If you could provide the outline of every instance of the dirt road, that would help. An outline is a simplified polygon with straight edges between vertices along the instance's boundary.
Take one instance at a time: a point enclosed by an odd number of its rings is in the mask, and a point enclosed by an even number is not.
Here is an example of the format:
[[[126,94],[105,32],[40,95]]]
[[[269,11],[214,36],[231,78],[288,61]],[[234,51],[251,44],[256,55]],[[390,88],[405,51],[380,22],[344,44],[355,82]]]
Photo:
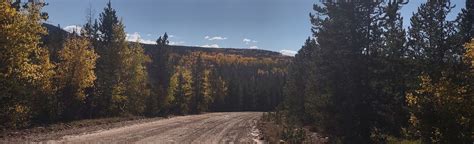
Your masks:
[[[92,142],[107,143],[207,143],[253,143],[252,128],[254,128],[258,120],[262,113],[256,112],[232,112],[228,113],[212,113],[197,115],[182,116],[145,123],[127,126],[103,131],[92,132],[88,134],[65,136],[61,139],[57,141],[48,141],[52,143],[88,143]]]

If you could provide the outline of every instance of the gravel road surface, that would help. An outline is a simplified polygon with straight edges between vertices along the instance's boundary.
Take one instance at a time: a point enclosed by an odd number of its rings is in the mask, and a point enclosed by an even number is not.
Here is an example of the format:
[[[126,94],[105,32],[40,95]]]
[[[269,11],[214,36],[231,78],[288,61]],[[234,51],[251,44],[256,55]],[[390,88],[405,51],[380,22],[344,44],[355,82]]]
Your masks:
[[[207,143],[254,143],[255,134],[253,133],[256,123],[263,113],[259,112],[227,112],[223,113],[210,113],[198,115],[194,115],[182,116],[150,122],[127,126],[106,130],[93,132],[77,135],[71,135],[62,137],[60,140],[50,141],[47,143]]]

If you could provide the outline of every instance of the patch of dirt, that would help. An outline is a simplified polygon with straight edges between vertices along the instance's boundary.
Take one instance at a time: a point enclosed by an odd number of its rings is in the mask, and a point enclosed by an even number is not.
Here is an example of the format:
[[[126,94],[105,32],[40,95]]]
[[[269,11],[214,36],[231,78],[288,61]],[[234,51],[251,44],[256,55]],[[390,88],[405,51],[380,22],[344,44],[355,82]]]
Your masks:
[[[28,130],[19,131],[19,133],[11,132],[3,135],[1,143],[17,143],[34,142],[57,143],[158,143],[250,143],[254,143],[253,139],[252,130],[262,115],[262,112],[228,112],[224,113],[209,113],[197,115],[179,116],[165,119],[161,118],[142,119],[116,122],[109,123],[114,120],[101,119],[97,120],[85,121],[63,124],[55,125],[44,128],[39,127]]]
[[[89,119],[85,120],[81,120],[64,123],[60,123],[43,126],[37,126],[32,128],[17,130],[8,130],[0,132],[0,143],[5,143],[28,142],[35,142],[51,140],[56,140],[61,138],[67,135],[82,134],[94,131],[105,130],[124,126],[136,124],[149,122],[159,120],[165,118],[159,117],[155,118],[135,117],[115,117],[113,118]]]
[[[134,143],[216,143],[252,143],[253,139],[251,134],[252,124],[256,122],[261,117],[262,113],[258,112],[228,112],[224,113],[210,113],[198,115],[181,116],[177,117],[144,123],[121,127],[103,131],[99,131],[87,134],[66,136],[57,141],[47,141],[53,143]]]

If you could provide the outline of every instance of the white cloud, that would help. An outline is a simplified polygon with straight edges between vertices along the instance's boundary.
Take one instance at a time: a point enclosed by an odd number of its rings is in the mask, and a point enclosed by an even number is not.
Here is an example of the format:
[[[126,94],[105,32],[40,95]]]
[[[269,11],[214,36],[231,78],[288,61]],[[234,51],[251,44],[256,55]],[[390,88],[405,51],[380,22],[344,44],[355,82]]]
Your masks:
[[[214,36],[216,37],[205,36],[204,38],[207,40],[213,41],[214,40],[226,40],[227,38],[228,37]]]
[[[80,34],[82,29],[82,27],[81,26],[73,25],[69,25],[71,26],[67,26],[63,28],[64,30],[70,33],[73,33],[74,31],[78,34]]]
[[[212,45],[202,45],[201,47],[215,48],[219,48],[219,45],[215,44],[210,44]]]
[[[175,41],[171,41],[170,40],[169,45],[181,45],[185,43],[184,41],[180,41],[174,42]]]
[[[244,38],[243,41],[245,44],[256,43],[259,41],[248,39],[249,38]]]
[[[169,35],[169,38],[174,38],[176,36],[172,35]]]
[[[249,48],[254,49],[258,49],[258,46],[252,46]]]
[[[156,44],[156,41],[152,40],[148,40],[140,39],[140,43],[149,44]]]
[[[142,39],[140,34],[137,32],[132,33],[134,34],[126,34],[126,40],[129,41],[134,42],[139,41],[140,43],[147,44],[156,44],[156,41],[154,40],[146,39]],[[181,45],[185,43],[184,41],[169,41],[169,45]],[[150,35],[152,34],[148,34],[146,35]]]
[[[152,40],[141,39],[141,35],[137,32],[136,32],[132,34],[126,34],[126,40],[128,41],[135,42],[139,41],[140,43],[149,44],[156,44],[156,41]]]
[[[228,38],[224,37],[211,37],[213,38],[208,39],[212,41],[213,40],[226,40]]]
[[[290,50],[280,50],[280,53],[287,56],[294,56],[298,53],[296,51]]]
[[[127,41],[139,41],[137,40],[141,39],[141,37],[139,33],[137,32],[136,32],[132,34],[126,34],[126,37]]]

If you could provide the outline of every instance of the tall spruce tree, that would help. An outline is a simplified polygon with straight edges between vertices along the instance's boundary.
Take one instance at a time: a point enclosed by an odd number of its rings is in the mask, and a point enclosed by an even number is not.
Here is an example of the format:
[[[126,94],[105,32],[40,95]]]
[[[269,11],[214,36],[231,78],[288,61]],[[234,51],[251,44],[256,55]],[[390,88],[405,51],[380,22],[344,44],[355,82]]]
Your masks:
[[[307,38],[304,46],[299,50],[294,59],[288,71],[288,79],[285,86],[284,90],[285,96],[285,105],[286,109],[288,109],[291,114],[290,120],[294,122],[309,122],[307,118],[308,114],[307,114],[305,109],[305,105],[306,99],[305,101],[306,85],[308,80],[308,76],[310,72],[310,69],[314,69],[315,67],[314,65],[310,65],[315,59],[314,55],[316,50],[316,43],[314,39]],[[314,104],[310,104],[307,106],[315,106]]]
[[[205,105],[206,97],[204,87],[205,89],[205,69],[203,60],[201,54],[198,54],[198,55],[192,68],[193,88],[193,95],[194,95],[191,101],[191,112],[194,113],[199,113],[203,112]]]
[[[472,0],[466,0],[466,2],[465,7],[459,15],[457,20],[458,24],[458,26],[459,34],[461,38],[461,42],[465,42],[463,43],[469,42],[474,35],[474,1]]]
[[[151,93],[148,99],[146,105],[146,115],[150,116],[163,115],[169,114],[169,106],[172,101],[170,96],[173,96],[173,94],[170,94],[169,88],[171,87],[171,80],[173,69],[170,65],[170,52],[169,47],[167,42],[167,35],[165,40],[162,38],[166,36],[161,36],[157,39],[155,47],[157,47],[153,49],[154,56],[151,57],[153,62],[147,67],[150,74],[149,79],[150,77]]]
[[[147,80],[145,65],[149,60],[142,49],[140,45],[135,45],[131,48],[126,40],[126,36],[123,23],[119,21],[115,10],[112,8],[110,0],[104,11],[100,14],[98,27],[98,46],[95,48],[100,57],[97,62],[96,75],[97,73],[95,104],[94,104],[99,112],[99,115],[117,115],[127,113],[141,113],[143,108],[136,107],[137,98],[146,98],[148,91],[146,84]],[[139,84],[139,88],[134,85],[132,84]],[[134,104],[132,108],[130,104]]]
[[[99,17],[99,22],[97,26],[97,32],[101,34],[97,36],[98,41],[95,50],[98,54],[100,56],[97,61],[96,70],[97,79],[95,86],[95,94],[93,102],[94,110],[98,113],[96,114],[104,116],[110,114],[111,110],[108,108],[113,104],[111,103],[113,88],[118,84],[117,77],[117,66],[118,66],[117,62],[121,61],[114,61],[114,58],[118,58],[117,54],[115,50],[120,48],[111,47],[113,46],[111,45],[117,41],[113,39],[114,31],[114,27],[118,27],[117,26],[119,22],[115,10],[111,6],[110,0],[106,7]]]
[[[313,7],[317,14],[311,15],[312,29],[317,44],[312,44],[314,50],[305,61],[310,68],[302,68],[306,73],[310,80],[300,82],[304,85],[304,97],[302,98],[305,103],[304,108],[307,113],[311,115],[310,119],[320,132],[333,136],[333,142],[345,142],[366,143],[373,142],[372,136],[378,129],[375,124],[380,117],[375,106],[371,101],[379,101],[380,98],[373,84],[377,80],[372,73],[378,69],[377,65],[373,65],[377,58],[380,54],[383,43],[382,35],[383,31],[380,20],[383,14],[380,1],[325,1],[322,6],[316,5]]]
[[[375,96],[371,99],[372,103],[372,111],[375,111],[377,120],[373,124],[376,129],[373,139],[377,142],[385,141],[387,134],[398,137],[402,137],[402,130],[407,127],[408,115],[405,100],[405,95],[406,93],[414,83],[410,82],[415,80],[413,68],[413,64],[406,58],[407,52],[406,37],[406,33],[403,27],[403,19],[400,14],[400,9],[408,1],[398,0],[391,0],[381,6],[382,10],[381,11],[379,28],[380,26],[382,28],[379,42],[381,44],[376,46],[376,54],[370,59],[370,72],[372,76],[370,83],[371,91]]]
[[[469,92],[468,69],[466,63],[459,58],[465,54],[465,48],[462,43],[458,38],[455,31],[455,23],[451,21],[446,20],[447,14],[451,11],[452,7],[449,0],[430,0],[420,6],[418,10],[411,19],[411,26],[409,32],[409,44],[412,56],[417,62],[419,67],[420,73],[418,74],[420,82],[418,87],[412,92],[408,93],[406,97],[410,110],[410,123],[417,131],[423,142],[432,143],[467,143],[472,142],[472,138],[468,133],[472,132],[472,124],[465,121],[472,118],[472,110],[469,105],[472,105],[472,93]]]

